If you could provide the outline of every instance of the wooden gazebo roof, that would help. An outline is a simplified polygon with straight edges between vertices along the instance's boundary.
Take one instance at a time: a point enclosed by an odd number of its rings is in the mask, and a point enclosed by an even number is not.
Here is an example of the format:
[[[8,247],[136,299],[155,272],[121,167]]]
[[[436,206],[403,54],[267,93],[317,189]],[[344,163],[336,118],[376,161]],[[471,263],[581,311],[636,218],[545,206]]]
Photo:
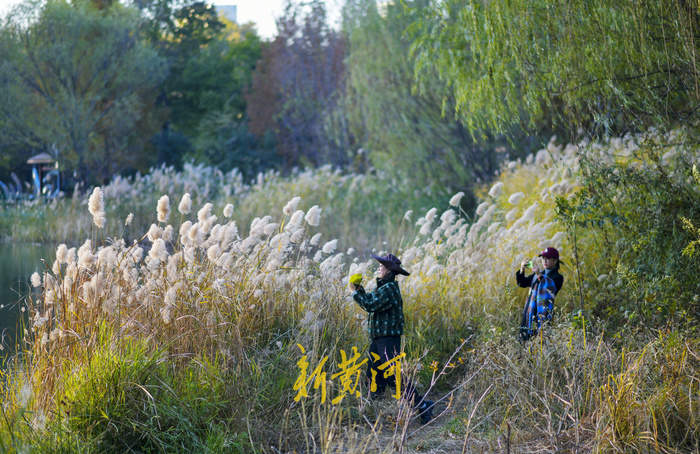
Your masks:
[[[54,162],[55,160],[47,153],[43,152],[32,157],[27,161],[27,164],[33,165],[40,164],[50,164]]]

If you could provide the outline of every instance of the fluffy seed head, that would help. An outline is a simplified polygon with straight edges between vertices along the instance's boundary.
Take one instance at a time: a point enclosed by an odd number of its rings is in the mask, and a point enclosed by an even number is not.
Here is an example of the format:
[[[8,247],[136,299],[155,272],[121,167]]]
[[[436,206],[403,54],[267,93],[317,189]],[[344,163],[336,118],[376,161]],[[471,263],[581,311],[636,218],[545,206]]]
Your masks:
[[[528,208],[523,214],[522,219],[526,220],[524,221],[529,221],[533,220],[535,216],[535,212],[538,207],[538,203],[536,202]]]
[[[151,242],[155,242],[155,240],[162,237],[162,233],[163,233],[161,228],[155,224],[151,224],[151,225],[147,233],[147,237]]]
[[[99,212],[104,211],[104,206],[103,193],[100,187],[95,187],[92,193],[89,198],[88,205],[88,209],[91,215],[95,216]]]
[[[91,242],[90,240],[86,240],[80,247],[77,252],[78,260],[78,266],[85,268],[90,267],[93,262],[94,262],[95,258],[92,253]]]
[[[503,183],[499,181],[492,186],[488,193],[490,197],[496,198],[496,197],[500,196],[503,191]]]
[[[275,223],[269,223],[263,227],[263,231],[264,235],[269,236],[276,232],[278,230],[279,224]]]
[[[306,222],[311,226],[318,226],[320,223],[321,208],[315,205],[310,208],[305,217]]]
[[[516,205],[520,203],[524,197],[525,196],[523,192],[517,192],[513,194],[508,198],[508,202],[513,205]]]
[[[229,218],[232,216],[233,212],[233,205],[230,203],[228,203],[225,207],[223,211],[223,214],[225,218]]]
[[[105,247],[98,250],[97,257],[98,263],[106,268],[110,268],[113,267],[116,260],[116,253],[113,247]]]
[[[452,196],[452,197],[449,201],[449,205],[453,207],[458,207],[461,201],[465,194],[461,191]]]
[[[213,244],[215,245],[210,246],[207,251],[207,255],[208,259],[212,262],[216,262],[216,261],[219,257],[221,254],[221,250],[218,244]]]
[[[77,248],[73,247],[67,250],[66,263],[75,263],[77,259],[76,249]]]
[[[104,227],[106,221],[106,217],[104,212],[100,212],[95,216],[94,215],[93,220],[96,226],[100,229]]]
[[[93,221],[95,225],[99,228],[103,228],[106,220],[104,209],[104,204],[103,193],[100,187],[95,187],[89,199],[88,205],[88,209],[90,213],[93,217]]]
[[[297,244],[301,242],[303,238],[304,233],[304,229],[299,229],[295,231],[294,231],[290,237],[290,242]]]
[[[60,263],[67,263],[68,255],[68,249],[66,245],[65,244],[61,244],[57,247],[56,254],[56,260]]]
[[[163,231],[163,239],[166,241],[172,241],[173,237],[174,229],[172,225],[167,225]]]
[[[428,223],[432,223],[435,219],[437,215],[437,208],[433,207],[426,213],[425,218],[426,222]]]
[[[446,227],[452,225],[455,221],[457,216],[455,211],[451,209],[449,209],[444,212],[443,213],[440,218],[441,221],[443,226]]]
[[[483,202],[477,207],[476,211],[476,215],[479,216],[483,215],[487,210],[488,209],[490,204],[487,202]]]
[[[328,254],[332,254],[337,248],[338,239],[334,239],[325,243],[322,249],[323,253]]]
[[[170,204],[168,195],[164,195],[159,198],[157,205],[157,217],[158,221],[163,223],[167,222],[170,212]]]
[[[186,215],[190,213],[191,212],[192,202],[191,197],[189,193],[185,193],[182,198],[178,206],[178,210],[181,214]]]
[[[287,216],[291,215],[296,209],[302,197],[296,196],[289,200],[282,210],[284,215]]]
[[[287,226],[287,228],[291,229],[295,229],[296,228],[300,225],[304,218],[304,212],[300,210],[298,210],[294,212],[294,213],[291,217],[289,222]]]
[[[158,237],[154,242],[149,253],[149,258],[156,261],[161,262],[167,260],[168,256],[167,248],[163,239]]]
[[[179,231],[179,235],[181,239],[185,237],[192,226],[192,222],[188,220],[188,221],[183,222],[180,226]]]
[[[207,222],[211,215],[211,211],[213,207],[212,203],[207,202],[197,213],[198,221],[202,224],[206,222]]]

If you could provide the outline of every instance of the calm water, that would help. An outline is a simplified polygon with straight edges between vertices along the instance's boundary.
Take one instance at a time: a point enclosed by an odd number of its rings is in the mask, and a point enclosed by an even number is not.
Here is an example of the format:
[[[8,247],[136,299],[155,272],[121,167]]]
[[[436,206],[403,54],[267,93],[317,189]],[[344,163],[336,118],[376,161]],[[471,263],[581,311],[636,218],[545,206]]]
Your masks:
[[[14,349],[16,329],[20,318],[22,305],[31,288],[29,280],[31,275],[34,271],[42,272],[46,268],[40,259],[45,258],[50,267],[51,262],[48,258],[55,254],[53,246],[37,244],[26,244],[0,243],[0,335],[4,349],[0,354],[0,358]]]

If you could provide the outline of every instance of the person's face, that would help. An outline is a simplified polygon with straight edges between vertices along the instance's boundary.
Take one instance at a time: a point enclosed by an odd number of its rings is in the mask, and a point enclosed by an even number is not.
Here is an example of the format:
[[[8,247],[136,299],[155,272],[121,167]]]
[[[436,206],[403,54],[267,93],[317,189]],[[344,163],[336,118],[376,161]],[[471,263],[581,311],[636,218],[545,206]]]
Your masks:
[[[558,260],[555,258],[549,258],[543,257],[543,262],[545,269],[549,270],[554,268],[555,267]]]
[[[388,274],[390,270],[380,263],[380,265],[378,271],[378,276],[381,278],[385,278],[387,274]]]

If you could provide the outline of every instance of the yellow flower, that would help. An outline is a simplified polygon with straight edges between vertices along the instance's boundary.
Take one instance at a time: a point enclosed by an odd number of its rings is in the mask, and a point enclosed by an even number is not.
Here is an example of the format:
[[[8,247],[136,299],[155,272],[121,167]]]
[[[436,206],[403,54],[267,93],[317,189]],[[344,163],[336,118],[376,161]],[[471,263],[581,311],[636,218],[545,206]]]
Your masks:
[[[362,281],[362,274],[358,273],[354,273],[356,274],[351,275],[349,281],[352,284],[356,285],[360,285]]]

